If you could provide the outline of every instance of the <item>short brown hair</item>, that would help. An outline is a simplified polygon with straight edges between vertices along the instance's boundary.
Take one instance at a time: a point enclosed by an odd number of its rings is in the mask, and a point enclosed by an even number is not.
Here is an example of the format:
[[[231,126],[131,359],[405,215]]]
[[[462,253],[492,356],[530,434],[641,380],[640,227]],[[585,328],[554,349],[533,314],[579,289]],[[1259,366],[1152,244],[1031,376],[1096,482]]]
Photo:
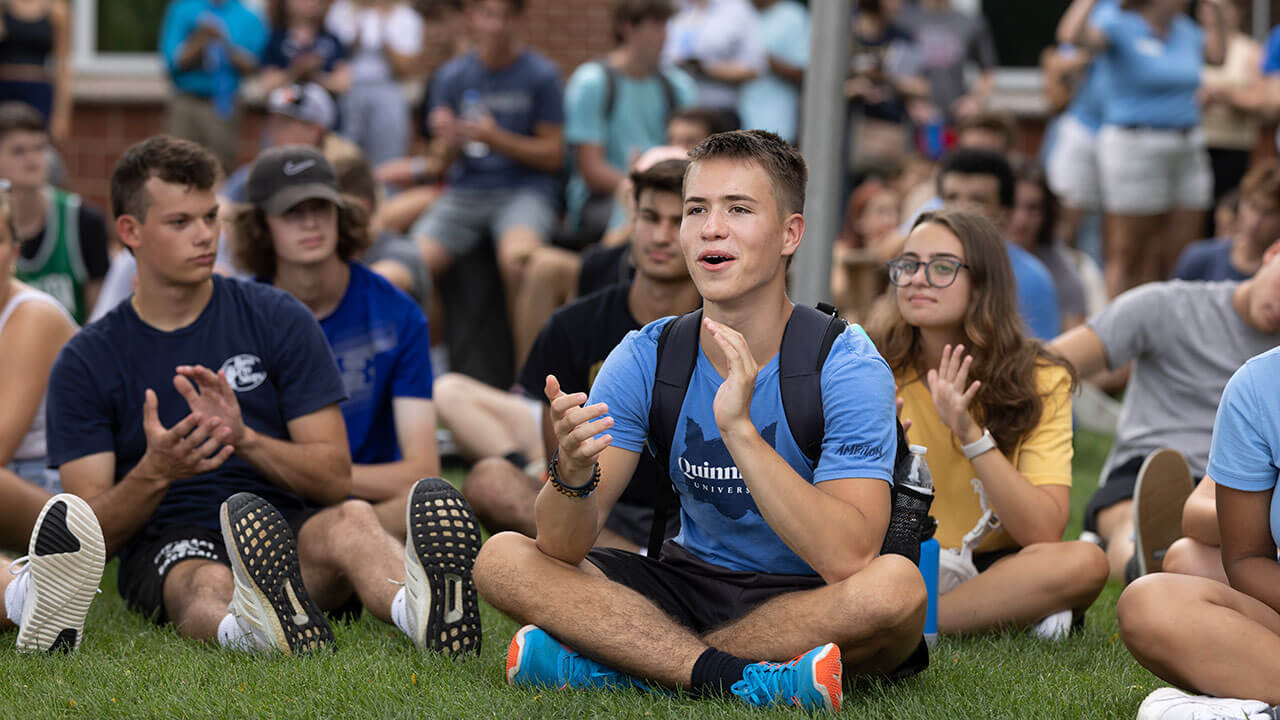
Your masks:
[[[239,267],[261,278],[272,278],[276,273],[276,255],[270,229],[265,212],[258,206],[242,203],[234,209],[230,223],[229,232],[234,262]],[[371,242],[368,225],[368,215],[360,204],[351,196],[344,196],[338,206],[338,233],[337,254],[345,263],[370,246]]]
[[[39,111],[27,103],[19,101],[7,101],[0,104],[0,140],[5,139],[11,132],[24,131],[42,133],[48,133],[44,118]]]
[[[657,163],[642,172],[632,172],[630,176],[633,185],[634,199],[638,205],[642,193],[646,190],[668,193],[681,197],[684,176],[689,164],[688,160],[672,158]]]
[[[128,148],[114,166],[110,179],[110,192],[113,216],[131,215],[141,220],[145,218],[151,199],[144,186],[150,178],[156,177],[167,183],[173,183],[200,190],[211,190],[217,182],[220,171],[218,160],[209,150],[194,142],[165,135],[158,135],[146,139]]]
[[[671,0],[614,0],[612,13],[615,41],[620,43],[623,39],[621,32],[623,25],[635,25],[648,20],[665,23],[675,12]]]
[[[371,166],[362,153],[345,153],[331,161],[337,179],[339,192],[363,200],[371,210],[377,209],[379,202],[379,187]]]
[[[982,130],[1000,135],[1005,145],[1006,151],[1015,149],[1019,140],[1019,131],[1016,118],[1011,113],[994,111],[981,111],[960,121],[958,125],[958,133],[973,129]]]
[[[765,171],[771,182],[780,216],[786,216],[803,211],[807,181],[807,166],[803,157],[796,149],[772,132],[754,129],[718,133],[707,138],[690,151],[690,168],[696,163],[713,159],[749,160],[756,163]]]
[[[1265,197],[1268,203],[1280,209],[1280,162],[1273,158],[1267,158],[1254,164],[1245,175],[1240,184],[1240,199]]]

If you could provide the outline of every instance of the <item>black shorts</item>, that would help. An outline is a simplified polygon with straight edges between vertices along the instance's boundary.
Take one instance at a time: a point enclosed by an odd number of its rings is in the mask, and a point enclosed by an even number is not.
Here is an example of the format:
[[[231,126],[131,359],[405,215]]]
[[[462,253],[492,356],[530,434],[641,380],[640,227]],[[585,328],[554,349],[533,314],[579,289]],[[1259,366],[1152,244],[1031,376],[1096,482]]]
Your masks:
[[[654,512],[652,506],[627,503],[620,500],[613,507],[605,522],[605,527],[613,532],[643,548],[648,546],[652,525]],[[679,532],[681,520],[679,510],[674,508],[668,515],[664,539],[671,539]]]
[[[1004,549],[972,554],[972,561],[979,574],[987,570],[998,561],[1006,557],[1014,555],[1021,551],[1021,548],[1008,548]]]
[[[604,573],[606,577],[639,593],[655,604],[681,625],[701,635],[741,617],[768,600],[786,593],[815,589],[826,584],[820,576],[777,574],[735,571],[704,562],[671,540],[663,545],[660,560],[612,548],[593,548],[586,558]],[[888,675],[895,678],[915,674],[928,666],[928,651],[922,637],[919,647],[905,663]]]
[[[1097,534],[1097,516],[1099,512],[1116,504],[1133,498],[1138,474],[1147,456],[1137,456],[1113,468],[1108,474],[1105,480],[1089,499],[1084,512],[1083,521],[1083,529]],[[1201,478],[1193,477],[1194,482],[1198,484]]]
[[[156,623],[162,625],[169,622],[164,607],[163,586],[168,573],[179,562],[191,559],[209,560],[230,567],[229,559],[220,530],[194,525],[146,525],[138,532],[121,552],[117,581],[118,591],[130,609],[150,618]],[[282,513],[296,537],[303,524],[322,509],[317,507]],[[357,595],[353,592],[349,601],[330,615],[337,618],[352,619],[359,616],[362,608]]]

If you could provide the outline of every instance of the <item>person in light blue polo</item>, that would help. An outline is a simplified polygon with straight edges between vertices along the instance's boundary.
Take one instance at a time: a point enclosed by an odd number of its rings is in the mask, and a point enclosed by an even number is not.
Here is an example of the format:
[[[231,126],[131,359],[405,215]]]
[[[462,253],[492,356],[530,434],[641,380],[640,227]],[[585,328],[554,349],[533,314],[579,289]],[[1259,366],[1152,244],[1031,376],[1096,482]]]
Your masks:
[[[738,110],[744,128],[768,130],[777,134],[789,143],[796,144],[799,136],[800,91],[809,55],[809,14],[805,6],[795,0],[753,0],[759,13],[758,20],[759,33],[767,55],[767,70],[743,85],[739,97]]]
[[[259,58],[268,40],[267,30],[261,18],[239,0],[177,0],[168,5],[160,31],[159,48],[175,90],[168,107],[168,134],[198,142],[213,151],[218,157],[224,169],[235,167],[240,125],[237,95],[242,78],[256,70]]]

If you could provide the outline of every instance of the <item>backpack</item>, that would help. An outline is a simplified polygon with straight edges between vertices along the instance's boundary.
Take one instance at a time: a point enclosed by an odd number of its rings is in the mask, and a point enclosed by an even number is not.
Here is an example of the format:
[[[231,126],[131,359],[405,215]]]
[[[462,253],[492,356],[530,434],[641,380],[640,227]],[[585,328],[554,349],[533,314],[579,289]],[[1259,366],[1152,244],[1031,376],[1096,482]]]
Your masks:
[[[812,464],[816,465],[820,457],[825,426],[820,381],[822,368],[835,340],[848,326],[830,304],[820,303],[815,307],[796,305],[783,333],[779,355],[780,388],[783,411],[796,444]],[[677,317],[663,328],[657,343],[657,358],[646,447],[666,482],[646,482],[654,513],[647,550],[649,557],[658,558],[668,514],[679,509],[679,500],[669,477],[669,457],[678,417],[697,358],[702,309]],[[898,513],[900,485],[910,470],[911,456],[902,424],[897,422],[897,442],[891,495],[892,513]],[[919,562],[919,540],[925,539],[919,528],[913,528],[909,538],[895,537],[898,533],[887,533],[882,553],[894,552]],[[918,541],[913,538],[918,531],[922,536]],[[890,529],[895,528],[891,514]]]
[[[604,117],[607,123],[612,114],[615,104],[620,71],[612,66],[607,57],[602,57],[595,61],[604,73],[606,82],[603,105]],[[670,118],[677,108],[678,100],[675,88],[670,79],[663,71],[657,70],[656,74],[660,82],[666,103],[664,125]]]

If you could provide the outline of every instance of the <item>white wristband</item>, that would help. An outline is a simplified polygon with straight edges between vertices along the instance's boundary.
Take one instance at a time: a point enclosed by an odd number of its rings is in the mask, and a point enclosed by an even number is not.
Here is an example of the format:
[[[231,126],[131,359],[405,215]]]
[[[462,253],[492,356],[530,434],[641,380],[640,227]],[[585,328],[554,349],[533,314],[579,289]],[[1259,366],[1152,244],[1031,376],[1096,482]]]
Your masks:
[[[977,440],[969,444],[962,445],[961,449],[967,459],[971,460],[984,453],[991,450],[996,449],[996,444],[994,439],[989,430],[984,428],[983,435]]]

